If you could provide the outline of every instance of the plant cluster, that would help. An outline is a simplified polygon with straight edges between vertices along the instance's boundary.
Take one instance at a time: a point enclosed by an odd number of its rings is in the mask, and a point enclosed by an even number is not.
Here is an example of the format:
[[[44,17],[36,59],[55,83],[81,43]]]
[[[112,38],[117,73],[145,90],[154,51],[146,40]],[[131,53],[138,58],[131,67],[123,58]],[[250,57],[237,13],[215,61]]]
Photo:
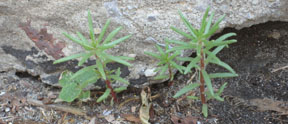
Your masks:
[[[116,93],[122,91],[126,89],[126,87],[121,87],[113,89],[111,83],[118,81],[127,85],[129,85],[129,82],[121,77],[120,76],[121,72],[119,67],[117,70],[109,70],[106,65],[109,63],[114,62],[120,63],[127,66],[131,66],[132,65],[126,61],[135,59],[134,58],[123,56],[113,56],[105,52],[107,49],[114,48],[118,44],[128,39],[131,35],[125,36],[119,39],[113,40],[114,36],[120,31],[122,27],[117,28],[107,35],[106,40],[104,37],[106,31],[110,23],[110,20],[107,21],[99,35],[98,39],[95,37],[92,19],[90,12],[88,12],[89,31],[91,40],[89,41],[78,31],[77,34],[78,38],[72,36],[66,33],[63,34],[72,41],[82,46],[85,50],[85,52],[73,55],[56,60],[54,63],[55,64],[67,61],[73,59],[80,58],[82,59],[78,62],[78,66],[83,65],[90,57],[95,57],[96,61],[95,65],[88,66],[81,69],[75,73],[67,71],[63,72],[59,81],[59,82],[62,87],[59,97],[63,100],[68,102],[72,102],[77,98],[81,99],[85,99],[90,97],[90,91],[83,91],[89,84],[96,83],[99,79],[103,80],[106,84],[106,90],[102,96],[97,99],[97,102],[100,102],[105,99],[111,94],[114,101],[117,101]]]
[[[234,33],[227,33],[215,40],[208,40],[219,28],[219,23],[223,20],[224,16],[220,17],[212,26],[212,22],[214,15],[213,11],[208,18],[209,8],[208,8],[205,13],[202,20],[200,29],[195,29],[183,14],[179,11],[180,18],[188,29],[190,33],[187,33],[175,27],[171,27],[172,30],[188,39],[188,42],[176,40],[165,39],[166,44],[170,43],[172,44],[176,44],[176,46],[164,52],[160,50],[159,46],[156,46],[161,54],[157,55],[154,53],[149,53],[147,54],[161,60],[158,65],[163,65],[165,66],[160,66],[161,70],[160,75],[164,74],[168,67],[170,73],[171,68],[175,68],[180,71],[180,73],[186,74],[195,70],[196,75],[197,78],[195,83],[189,82],[189,84],[176,93],[173,97],[176,98],[182,95],[199,87],[200,91],[200,97],[202,105],[202,112],[205,117],[209,116],[208,115],[208,111],[207,100],[214,99],[221,101],[224,101],[224,99],[220,97],[227,83],[224,83],[215,94],[211,80],[213,78],[220,78],[233,77],[238,76],[234,70],[230,66],[219,59],[216,55],[218,53],[226,46],[229,44],[237,42],[235,39],[227,40],[228,38],[237,35]],[[208,74],[206,70],[207,64],[215,64],[219,66],[223,67],[229,71],[224,73],[212,73]],[[176,57],[184,50],[193,50],[197,53],[195,57]],[[186,66],[188,67],[179,66],[175,63],[173,61],[174,58],[180,61],[185,61],[190,63]],[[189,96],[186,98],[193,99],[200,99],[196,96]],[[175,53],[168,57],[171,52]],[[173,77],[170,76],[170,79],[173,79]],[[207,87],[207,90],[204,88]]]
[[[189,33],[187,33],[175,27],[171,27],[172,30],[188,39],[188,42],[176,40],[165,39],[166,44],[163,50],[158,44],[156,47],[159,53],[147,52],[144,53],[159,60],[158,67],[155,71],[160,73],[154,79],[169,79],[171,85],[173,82],[174,76],[172,72],[176,68],[180,73],[185,74],[195,71],[196,77],[196,83],[189,82],[189,84],[177,92],[173,97],[176,98],[199,87],[200,91],[200,97],[196,96],[188,96],[189,99],[200,99],[202,103],[202,113],[206,118],[208,115],[208,111],[207,100],[214,99],[221,101],[225,100],[220,96],[228,83],[224,83],[215,94],[211,79],[216,78],[222,78],[238,76],[234,70],[229,65],[222,61],[216,56],[224,47],[228,47],[229,44],[237,42],[233,39],[227,39],[237,34],[233,33],[228,33],[221,36],[215,40],[208,40],[219,28],[219,24],[223,20],[224,15],[217,20],[213,25],[212,22],[214,15],[214,11],[208,17],[209,9],[208,7],[204,15],[199,29],[195,29],[183,14],[179,10],[180,18],[188,29]],[[63,101],[71,102],[77,98],[82,99],[88,98],[91,92],[82,90],[88,85],[94,83],[99,79],[105,81],[107,87],[105,93],[96,100],[100,102],[105,99],[111,94],[115,102],[117,99],[115,93],[125,90],[127,87],[121,87],[113,89],[111,85],[112,82],[118,81],[129,85],[129,82],[120,77],[120,69],[114,70],[109,70],[106,66],[107,63],[113,62],[117,62],[130,67],[132,65],[126,61],[133,60],[133,58],[122,56],[113,56],[106,53],[105,50],[112,48],[119,43],[122,42],[130,37],[130,35],[111,41],[116,34],[121,30],[121,26],[107,35],[106,39],[103,38],[110,21],[108,20],[102,30],[97,40],[94,34],[91,16],[89,11],[88,15],[89,27],[91,42],[88,42],[81,33],[77,32],[78,38],[72,36],[64,33],[65,36],[74,42],[80,45],[85,49],[84,53],[77,54],[57,60],[54,63],[64,62],[72,59],[81,58],[78,64],[80,66],[88,59],[93,56],[96,58],[96,64],[91,66],[85,67],[75,73],[67,71],[63,72],[59,81],[60,85],[63,87],[59,96]],[[230,72],[213,73],[209,73],[205,70],[208,64],[214,64],[223,67]],[[183,50],[193,50],[197,53],[195,57],[179,57]],[[188,62],[189,64],[185,67],[177,64],[175,60]],[[174,48],[169,48],[169,44],[174,44]]]

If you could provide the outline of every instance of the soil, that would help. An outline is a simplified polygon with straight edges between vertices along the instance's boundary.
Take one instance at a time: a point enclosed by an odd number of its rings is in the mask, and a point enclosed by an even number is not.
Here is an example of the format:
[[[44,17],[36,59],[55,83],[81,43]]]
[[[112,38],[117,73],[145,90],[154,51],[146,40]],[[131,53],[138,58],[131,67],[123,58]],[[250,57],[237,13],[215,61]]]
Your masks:
[[[183,87],[190,78],[192,74],[184,75],[176,74],[173,86],[168,86],[168,82],[157,84],[150,86],[152,98],[152,111],[150,122],[156,124],[192,124],[194,123],[209,124],[283,124],[288,123],[288,27],[288,23],[284,22],[268,22],[239,30],[227,28],[217,35],[213,36],[214,39],[221,35],[230,32],[234,32],[238,34],[235,38],[238,42],[229,46],[219,53],[218,56],[221,60],[227,63],[238,73],[238,77],[223,79],[216,79],[212,80],[215,88],[219,88],[224,82],[229,82],[222,96],[226,100],[223,102],[212,100],[208,101],[209,107],[209,114],[208,118],[204,118],[201,114],[201,103],[198,101],[192,101],[184,98],[174,99],[172,97],[175,93]],[[60,89],[48,85],[41,82],[38,77],[32,76],[25,72],[10,71],[0,73],[0,124],[4,123],[23,124],[27,123],[32,124],[49,124],[54,123],[89,124],[91,117],[95,117],[95,123],[110,123],[114,124],[121,123],[133,123],[138,121],[139,109],[141,105],[140,96],[141,89],[130,88],[125,92],[118,94],[119,102],[111,105],[109,100],[103,103],[96,103],[95,100],[104,91],[92,91],[92,100],[85,102],[78,101],[71,103],[53,103],[59,93]],[[224,69],[212,65],[207,68],[209,72],[224,72]],[[63,112],[65,108],[71,110],[71,106],[75,114]],[[197,95],[198,91],[190,92]]]

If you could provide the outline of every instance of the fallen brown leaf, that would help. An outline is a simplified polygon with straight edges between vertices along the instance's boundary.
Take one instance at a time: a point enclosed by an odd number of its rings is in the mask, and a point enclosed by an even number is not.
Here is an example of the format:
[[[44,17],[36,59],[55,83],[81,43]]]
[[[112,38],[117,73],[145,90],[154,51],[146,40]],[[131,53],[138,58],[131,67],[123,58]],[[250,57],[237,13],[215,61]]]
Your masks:
[[[254,99],[250,100],[250,104],[254,106],[257,106],[260,111],[275,111],[281,113],[283,115],[288,115],[288,102],[286,101],[281,101],[265,98],[263,99]]]
[[[171,120],[173,123],[174,124],[197,124],[197,120],[199,120],[197,118],[192,116],[188,116],[184,118],[181,118],[177,116],[173,115],[171,115]]]
[[[140,108],[139,115],[140,121],[141,119],[142,124],[150,124],[149,120],[150,118],[150,109],[152,105],[151,102],[152,101],[150,89],[149,87],[142,89],[141,94],[141,98],[142,104]],[[147,93],[146,94],[145,89],[147,89]]]
[[[123,119],[124,118],[128,121],[136,123],[141,123],[141,120],[137,117],[136,117],[132,114],[122,114]]]

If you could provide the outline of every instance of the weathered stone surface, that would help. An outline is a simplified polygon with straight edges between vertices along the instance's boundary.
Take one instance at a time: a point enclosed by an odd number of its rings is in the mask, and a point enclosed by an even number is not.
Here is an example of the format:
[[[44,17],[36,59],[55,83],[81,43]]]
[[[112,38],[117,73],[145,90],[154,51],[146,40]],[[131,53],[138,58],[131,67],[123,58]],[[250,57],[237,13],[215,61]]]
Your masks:
[[[209,5],[215,12],[217,17],[224,14],[228,15],[221,24],[221,28],[228,27],[234,27],[238,29],[260,23],[271,21],[288,21],[288,2],[285,0],[191,0],[160,0],[156,1],[148,0],[130,0],[110,1],[106,0],[102,1],[94,0],[87,1],[75,0],[0,0],[0,72],[7,71],[25,71],[34,76],[39,76],[44,83],[55,85],[60,72],[65,69],[69,69],[74,71],[80,68],[76,66],[77,61],[73,61],[62,64],[54,65],[51,62],[63,54],[67,56],[82,51],[80,47],[70,41],[63,36],[61,32],[67,32],[71,34],[79,31],[88,37],[87,11],[90,10],[93,17],[94,28],[101,28],[109,17],[112,21],[109,31],[119,26],[125,27],[117,37],[119,37],[130,34],[134,34],[129,40],[121,44],[109,52],[116,55],[136,56],[136,60],[132,62],[134,66],[127,68],[118,64],[110,65],[111,68],[117,68],[117,66],[121,66],[122,76],[128,79],[133,86],[140,87],[147,84],[148,82],[153,83],[160,82],[149,80],[153,77],[146,77],[147,73],[155,68],[156,60],[144,55],[144,51],[157,51],[154,47],[156,42],[163,43],[163,38],[182,39],[181,37],[168,28],[174,26],[186,29],[180,19],[177,10],[181,10],[189,19],[194,26],[199,27],[200,21],[205,10]],[[18,25],[26,22],[31,19],[30,34],[21,29]],[[86,65],[93,64],[91,59]],[[150,72],[148,76],[155,75]]]

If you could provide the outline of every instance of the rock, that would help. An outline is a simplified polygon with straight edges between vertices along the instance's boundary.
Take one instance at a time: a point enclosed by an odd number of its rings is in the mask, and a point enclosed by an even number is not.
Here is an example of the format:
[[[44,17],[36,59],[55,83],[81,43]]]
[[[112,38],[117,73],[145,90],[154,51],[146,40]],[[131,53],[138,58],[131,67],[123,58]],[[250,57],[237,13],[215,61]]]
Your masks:
[[[76,1],[70,0],[66,1],[52,0],[43,0],[15,1],[11,1],[4,1],[0,2],[0,58],[5,58],[0,60],[0,72],[27,72],[33,77],[39,77],[45,83],[55,86],[57,86],[59,75],[65,69],[75,71],[81,68],[77,66],[77,60],[55,65],[52,64],[55,59],[81,52],[83,49],[63,36],[63,32],[75,35],[77,30],[87,37],[89,36],[88,28],[87,13],[89,9],[93,18],[94,29],[99,33],[99,29],[103,27],[107,19],[111,19],[111,24],[107,31],[111,31],[119,26],[123,26],[123,30],[115,37],[119,38],[125,35],[132,34],[133,36],[127,41],[114,48],[110,53],[116,55],[124,55],[135,56],[135,61],[131,62],[134,66],[129,68],[119,64],[112,64],[108,66],[111,68],[121,68],[122,76],[129,80],[132,86],[137,87],[141,87],[151,83],[160,83],[161,81],[150,80],[156,75],[145,69],[155,68],[157,61],[144,54],[144,51],[151,51],[156,52],[155,42],[151,40],[144,40],[150,37],[163,44],[164,38],[181,40],[186,40],[174,32],[168,27],[173,26],[178,27],[181,29],[186,29],[180,19],[177,10],[181,10],[195,27],[199,27],[201,19],[206,8],[211,5],[211,10],[215,11],[215,19],[224,14],[228,15],[220,25],[220,28],[231,27],[239,29],[253,25],[270,21],[288,21],[288,0],[271,0],[267,1],[253,0],[249,1],[245,0],[219,0],[215,1],[207,0],[194,0],[190,1],[180,0],[165,0],[159,1],[143,0],[139,1],[131,0],[119,1],[113,0],[109,2],[101,1]],[[99,82],[94,88],[104,86],[103,82]],[[94,64],[94,60],[89,60],[86,65]],[[189,56],[190,52],[184,52],[183,56]],[[279,38],[278,35],[270,35],[274,38]],[[27,19],[32,22],[28,25]]]

